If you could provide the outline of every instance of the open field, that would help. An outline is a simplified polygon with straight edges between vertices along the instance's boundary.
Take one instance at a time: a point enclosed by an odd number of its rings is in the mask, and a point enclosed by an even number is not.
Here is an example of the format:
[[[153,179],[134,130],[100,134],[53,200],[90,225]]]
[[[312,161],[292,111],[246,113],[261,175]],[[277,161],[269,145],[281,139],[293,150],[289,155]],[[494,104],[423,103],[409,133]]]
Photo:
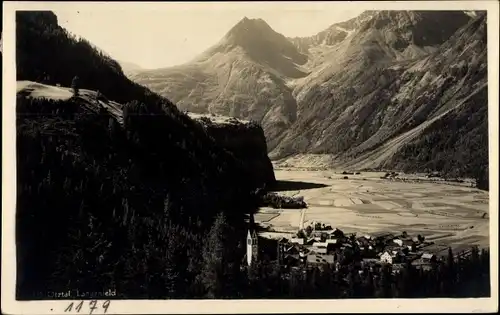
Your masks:
[[[375,172],[364,172],[358,175],[348,175],[349,179],[343,179],[341,172],[329,171],[294,170],[275,170],[277,180],[290,184],[296,182],[295,190],[286,190],[279,192],[288,195],[302,194],[309,207],[305,209],[275,209],[263,208],[255,217],[256,222],[264,222],[275,230],[292,233],[297,231],[302,222],[305,227],[314,220],[337,227],[347,232],[365,232],[386,231],[396,233],[406,232],[411,235],[423,234],[429,240],[438,244],[458,246],[470,245],[489,246],[489,220],[488,193],[474,188],[427,182],[409,181],[405,182],[379,179],[385,173]]]

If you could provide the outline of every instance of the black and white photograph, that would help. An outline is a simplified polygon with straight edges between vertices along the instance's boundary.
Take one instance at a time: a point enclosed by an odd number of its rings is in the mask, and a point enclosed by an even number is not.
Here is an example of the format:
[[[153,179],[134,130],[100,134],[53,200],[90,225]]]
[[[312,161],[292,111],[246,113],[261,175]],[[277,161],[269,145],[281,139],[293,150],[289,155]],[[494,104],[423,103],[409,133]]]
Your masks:
[[[306,301],[315,312],[331,312],[334,306],[321,310],[315,301],[344,303],[345,309],[366,308],[389,299],[393,303],[445,303],[457,311],[466,309],[467,300],[479,311],[498,311],[498,1],[336,2],[69,2],[10,2],[2,33],[3,73],[3,102],[3,252],[2,291],[7,288],[17,307],[1,310],[14,315],[24,302],[54,302],[57,307],[30,308],[33,313],[115,313],[121,301],[166,302],[154,312],[183,313],[167,306],[180,300],[197,313],[226,312],[215,306],[194,307],[198,301],[242,302],[235,312],[258,312],[259,301],[286,303],[288,311]],[[119,312],[146,313],[147,309],[129,303]]]

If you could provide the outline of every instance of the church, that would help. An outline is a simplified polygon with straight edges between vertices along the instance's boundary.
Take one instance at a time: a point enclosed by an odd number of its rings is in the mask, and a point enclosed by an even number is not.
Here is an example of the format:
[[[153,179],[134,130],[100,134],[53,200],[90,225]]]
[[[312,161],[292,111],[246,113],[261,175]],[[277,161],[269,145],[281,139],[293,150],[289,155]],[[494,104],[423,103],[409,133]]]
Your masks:
[[[247,235],[246,248],[247,246],[246,255],[247,265],[251,267],[252,263],[258,261],[259,256],[258,237],[257,233],[256,233],[255,229],[249,229]]]
[[[269,262],[276,261],[280,264],[285,260],[285,255],[287,240],[284,238],[278,240],[259,237],[255,229],[249,228],[247,233],[246,242],[246,255],[245,253],[244,261],[247,266],[251,266],[259,261],[265,261]]]

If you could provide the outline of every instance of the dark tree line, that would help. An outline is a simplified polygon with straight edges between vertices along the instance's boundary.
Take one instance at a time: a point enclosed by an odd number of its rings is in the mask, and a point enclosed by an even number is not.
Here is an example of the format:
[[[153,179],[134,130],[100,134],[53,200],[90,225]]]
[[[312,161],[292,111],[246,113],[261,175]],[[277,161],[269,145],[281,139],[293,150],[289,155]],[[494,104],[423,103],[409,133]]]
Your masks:
[[[302,298],[306,299],[345,298],[409,298],[450,297],[456,298],[473,297],[490,297],[490,272],[489,251],[484,249],[480,251],[476,248],[472,248],[471,255],[457,259],[450,250],[447,257],[441,262],[435,262],[430,269],[423,269],[417,268],[408,262],[397,272],[393,272],[391,265],[384,265],[371,269],[368,265],[360,268],[353,263],[342,265],[338,270],[332,267],[284,270],[272,262],[263,262],[249,268],[245,268],[243,272],[247,279],[246,286],[242,287],[244,298]]]

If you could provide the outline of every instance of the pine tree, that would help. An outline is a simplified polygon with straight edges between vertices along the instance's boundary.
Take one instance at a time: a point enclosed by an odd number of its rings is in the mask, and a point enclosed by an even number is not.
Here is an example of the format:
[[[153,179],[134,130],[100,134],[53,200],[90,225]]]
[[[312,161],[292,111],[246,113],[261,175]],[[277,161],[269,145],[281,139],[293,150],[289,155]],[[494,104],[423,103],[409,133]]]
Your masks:
[[[167,237],[167,248],[166,253],[164,259],[164,266],[163,276],[167,297],[171,297],[170,298],[178,296],[179,292],[181,288],[179,288],[181,274],[180,273],[180,268],[183,268],[179,264],[179,253],[181,244],[177,234],[179,230],[173,227],[170,223],[166,231]]]
[[[71,85],[72,91],[73,89],[73,94],[74,96],[78,96],[79,94],[79,86],[80,82],[79,81],[79,77],[77,76],[75,76],[72,81]]]
[[[320,279],[320,272],[318,268],[313,268],[310,272],[310,276],[308,277],[309,283],[309,289],[307,292],[309,296],[313,298],[318,297],[317,294],[319,293],[320,289],[320,283],[319,285]]]
[[[270,273],[269,277],[268,286],[270,290],[269,295],[269,297],[280,298],[281,298],[285,295],[286,291],[285,292],[284,282],[282,281],[282,277],[281,266],[277,264],[272,264],[270,267]]]
[[[229,249],[224,246],[228,246],[229,228],[226,222],[226,219],[223,213],[219,213],[216,217],[213,225],[208,235],[207,242],[203,250],[203,268],[201,273],[202,277],[202,282],[206,291],[207,297],[212,298],[220,298],[227,297],[231,292],[230,288],[235,275],[234,270],[235,269],[234,262],[230,260]]]
[[[489,170],[487,164],[486,166],[482,165],[484,166],[480,166],[476,173],[476,187],[483,190],[489,190]]]
[[[391,269],[390,265],[385,264],[382,268],[381,272],[380,281],[381,296],[384,298],[390,298],[392,294],[391,295],[392,287],[392,280]]]
[[[446,261],[446,265],[445,284],[445,292],[444,292],[447,296],[451,296],[452,292],[454,288],[455,278],[455,266],[454,255],[452,250],[450,246],[448,249],[448,253]]]
[[[410,261],[407,261],[407,262],[404,269],[403,269],[401,273],[398,277],[399,282],[398,285],[400,297],[407,298],[411,297],[413,282],[413,266],[412,266]]]
[[[363,297],[370,298],[375,296],[375,286],[374,282],[373,273],[368,269],[367,269],[364,280],[363,285],[364,289],[364,293]]]
[[[300,284],[299,283],[298,278],[295,271],[293,270],[292,270],[288,279],[288,295],[290,298],[294,298],[298,297],[299,293],[299,288]]]
[[[248,281],[247,285],[247,289],[248,289],[246,293],[249,298],[258,298],[261,293],[261,286],[263,282],[262,278],[263,276],[263,272],[261,266],[261,261],[253,261],[251,265],[246,267],[244,270],[246,273],[246,277]]]
[[[359,294],[357,283],[356,271],[354,268],[350,267],[349,269],[348,276],[348,285],[349,285],[347,293],[348,293],[348,297],[357,297]]]
[[[321,272],[319,282],[320,297],[325,298],[329,298],[331,297],[328,291],[331,287],[332,286],[332,282],[333,272],[331,267],[328,263]]]
[[[481,251],[480,258],[480,263],[478,267],[480,269],[481,275],[481,283],[480,288],[481,286],[480,292],[481,296],[489,296],[491,295],[490,272],[490,251],[483,248]]]
[[[450,246],[448,249],[447,258],[447,266],[450,270],[454,268],[454,255],[452,250]]]

